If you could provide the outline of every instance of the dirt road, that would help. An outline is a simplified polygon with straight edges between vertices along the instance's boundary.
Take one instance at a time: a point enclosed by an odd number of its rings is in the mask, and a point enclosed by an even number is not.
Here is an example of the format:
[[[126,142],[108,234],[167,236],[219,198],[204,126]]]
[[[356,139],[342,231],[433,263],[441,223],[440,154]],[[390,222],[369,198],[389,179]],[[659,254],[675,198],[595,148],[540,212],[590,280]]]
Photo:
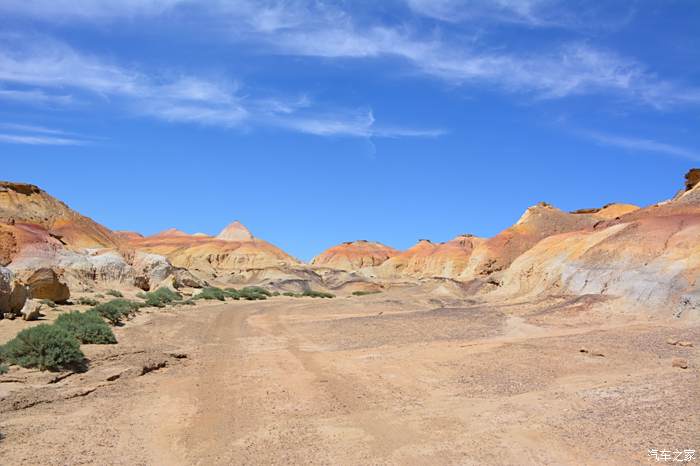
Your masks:
[[[645,320],[623,315],[613,319],[577,305],[519,306],[443,305],[377,296],[328,300],[277,298],[262,302],[237,302],[184,310],[152,312],[117,330],[119,345],[84,347],[91,360],[91,370],[49,383],[57,376],[15,369],[0,385],[0,464],[143,464],[147,465],[284,464],[649,464],[648,448],[700,449],[698,327]],[[676,347],[665,342],[671,336],[696,342],[694,347]],[[673,357],[686,357],[692,366],[685,370],[671,367]]]

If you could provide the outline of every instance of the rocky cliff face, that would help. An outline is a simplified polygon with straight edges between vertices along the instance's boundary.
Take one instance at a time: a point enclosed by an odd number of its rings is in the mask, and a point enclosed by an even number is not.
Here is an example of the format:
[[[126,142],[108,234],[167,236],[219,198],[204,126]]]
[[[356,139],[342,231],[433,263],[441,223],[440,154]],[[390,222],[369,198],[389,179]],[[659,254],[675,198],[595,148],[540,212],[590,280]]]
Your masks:
[[[503,286],[496,294],[511,295],[540,295],[554,292],[576,294],[599,294],[622,297],[639,307],[660,309],[671,308],[679,315],[688,307],[697,307],[700,303],[700,290],[698,280],[700,268],[700,217],[697,213],[685,212],[676,205],[666,205],[665,208],[651,208],[622,217],[612,224],[604,224],[595,229],[564,233],[546,238],[516,259],[503,276]]]
[[[362,240],[348,242],[335,246],[325,251],[316,257],[311,261],[311,265],[319,267],[326,267],[348,271],[378,266],[399,253],[399,251],[395,249],[377,242]]]
[[[458,278],[467,279],[486,276],[505,269],[519,256],[543,239],[555,235],[573,231],[592,229],[595,224],[625,213],[636,210],[636,206],[620,204],[612,204],[600,209],[587,209],[573,213],[565,212],[545,203],[541,203],[527,209],[516,224],[482,243],[473,251],[469,264],[462,274]]]
[[[122,243],[115,234],[105,227],[71,209],[62,202],[56,199],[34,185],[8,182],[0,182],[0,222],[10,225],[17,225],[26,224],[43,228],[50,235],[70,246],[88,248],[118,248]]]

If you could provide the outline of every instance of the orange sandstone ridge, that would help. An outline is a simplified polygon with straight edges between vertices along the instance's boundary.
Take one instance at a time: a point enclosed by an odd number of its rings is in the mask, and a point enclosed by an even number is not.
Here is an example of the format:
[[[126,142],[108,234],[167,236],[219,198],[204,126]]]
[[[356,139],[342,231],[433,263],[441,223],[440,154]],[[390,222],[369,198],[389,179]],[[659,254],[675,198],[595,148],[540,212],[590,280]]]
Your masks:
[[[41,228],[48,234],[68,245],[76,247],[96,248],[103,247],[119,247],[121,243],[119,237],[110,230],[89,218],[79,214],[60,201],[51,196],[36,186],[29,184],[6,182],[0,182],[0,222],[10,226],[23,224]]]
[[[428,240],[421,240],[413,247],[389,259],[379,266],[377,270],[377,275],[386,278],[412,277],[417,278],[435,277],[452,278],[460,276],[465,270],[468,265],[471,255],[475,248],[482,244],[484,240],[470,235],[460,235],[452,240],[442,243],[433,243]]]
[[[311,265],[322,267],[327,267],[342,270],[356,270],[380,265],[391,257],[400,254],[398,250],[380,243],[364,240],[358,240],[356,241],[343,243],[327,250],[312,259]]]

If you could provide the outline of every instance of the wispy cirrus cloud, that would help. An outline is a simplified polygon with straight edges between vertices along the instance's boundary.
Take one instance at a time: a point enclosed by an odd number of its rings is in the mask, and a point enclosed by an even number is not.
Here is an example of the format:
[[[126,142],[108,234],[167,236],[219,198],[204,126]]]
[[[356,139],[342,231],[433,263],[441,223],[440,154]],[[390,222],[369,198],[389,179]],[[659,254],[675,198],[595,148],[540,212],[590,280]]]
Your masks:
[[[587,138],[591,139],[599,144],[620,148],[635,152],[649,152],[678,157],[694,161],[700,161],[700,151],[695,150],[650,139],[622,136],[592,131],[577,131],[578,134]]]
[[[3,91],[16,92],[10,86],[22,86],[19,92],[49,95],[53,92],[69,89],[86,100],[93,98],[97,104],[107,104],[131,113],[176,123],[190,123],[231,128],[246,126],[272,126],[321,136],[388,137],[386,129],[378,129],[374,121],[357,117],[358,111],[315,105],[305,94],[297,98],[241,95],[241,83],[231,79],[215,80],[186,75],[165,79],[111,63],[94,56],[83,54],[61,42],[44,38],[27,41],[28,45],[21,45],[16,40],[9,44],[0,42],[0,83],[4,83]],[[407,128],[403,132],[404,137],[423,137],[435,131]],[[392,133],[398,135],[401,129]]]
[[[559,2],[552,0],[405,0],[408,6],[417,13],[447,22],[457,22],[484,18],[502,22],[517,23],[538,26],[559,24],[563,21],[561,10],[557,7]]]
[[[219,41],[224,36],[230,41],[254,44],[260,52],[331,59],[390,58],[401,60],[418,73],[461,86],[482,87],[547,99],[560,99],[578,95],[613,94],[627,99],[631,102],[659,109],[700,103],[700,88],[661,78],[638,61],[581,41],[558,41],[528,52],[510,51],[499,44],[471,43],[459,35],[440,30],[436,33],[411,26],[412,18],[391,22],[371,14],[372,4],[356,4],[307,0],[216,0],[204,3],[187,0],[53,0],[8,0],[0,5],[0,12],[48,20],[86,20],[141,18],[167,14],[169,24],[194,23],[212,34],[211,39]],[[493,21],[538,26],[568,23],[582,14],[581,8],[573,9],[570,3],[556,0],[401,0],[416,15],[450,22],[488,18]],[[141,92],[149,90],[141,77],[125,70],[102,65],[87,69],[85,75],[73,75],[74,80],[104,92]],[[41,67],[52,73],[33,79],[37,85],[64,80],[62,63],[47,58]],[[243,116],[241,111],[231,112],[188,106],[194,115],[197,110],[208,120],[230,122]],[[0,73],[9,66],[18,73],[22,71],[17,62],[0,60]],[[167,118],[178,118],[186,112],[170,109]],[[62,59],[69,63],[78,59],[69,53],[62,53]],[[596,12],[602,8],[593,3],[583,10]],[[179,91],[170,89],[173,96]]]
[[[0,123],[0,142],[5,143],[29,145],[43,145],[70,146],[85,145],[90,143],[90,141],[59,129],[51,128],[42,126],[12,123]]]

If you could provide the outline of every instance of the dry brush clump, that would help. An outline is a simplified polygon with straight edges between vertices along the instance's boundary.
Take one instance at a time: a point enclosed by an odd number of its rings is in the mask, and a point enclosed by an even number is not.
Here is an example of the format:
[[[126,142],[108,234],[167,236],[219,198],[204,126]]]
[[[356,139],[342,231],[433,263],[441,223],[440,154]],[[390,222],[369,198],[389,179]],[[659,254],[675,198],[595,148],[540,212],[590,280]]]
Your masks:
[[[77,338],[64,328],[55,325],[41,324],[40,325],[22,330],[11,340],[0,348],[0,358],[4,362],[27,368],[36,368],[43,370],[76,369],[84,366],[84,355],[80,349],[80,343]]]
[[[97,312],[91,310],[84,312],[75,311],[60,315],[56,320],[54,325],[63,329],[75,337],[79,341],[84,344],[115,344],[117,341],[115,336],[111,329]]]

